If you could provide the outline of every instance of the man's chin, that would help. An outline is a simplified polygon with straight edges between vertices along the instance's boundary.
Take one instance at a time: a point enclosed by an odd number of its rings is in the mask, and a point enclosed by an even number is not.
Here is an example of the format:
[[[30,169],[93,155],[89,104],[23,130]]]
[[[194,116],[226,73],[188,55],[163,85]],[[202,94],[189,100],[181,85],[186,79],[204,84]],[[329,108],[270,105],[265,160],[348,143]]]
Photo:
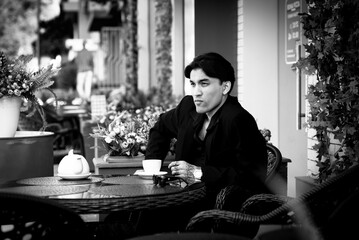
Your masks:
[[[204,108],[203,108],[196,106],[196,112],[202,114],[202,113],[206,113],[206,109]]]

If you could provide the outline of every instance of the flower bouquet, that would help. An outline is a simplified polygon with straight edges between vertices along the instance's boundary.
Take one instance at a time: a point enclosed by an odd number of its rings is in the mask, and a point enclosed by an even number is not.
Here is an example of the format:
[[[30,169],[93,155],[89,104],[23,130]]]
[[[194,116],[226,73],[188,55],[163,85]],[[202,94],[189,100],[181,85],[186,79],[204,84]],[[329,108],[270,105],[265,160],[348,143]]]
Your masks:
[[[25,116],[30,117],[34,115],[36,111],[40,114],[43,125],[41,129],[45,129],[47,124],[44,111],[38,99],[35,94],[37,91],[45,89],[50,91],[56,99],[56,96],[50,87],[54,82],[51,78],[57,74],[59,69],[53,69],[51,65],[36,72],[29,71],[26,66],[32,58],[32,56],[21,56],[16,59],[10,59],[2,52],[0,52],[0,99],[8,97],[13,98],[17,97],[23,99],[23,104],[27,107],[20,110],[28,110],[29,114]]]
[[[165,111],[160,107],[150,106],[148,107],[131,111],[129,110],[124,110],[120,112],[115,112],[111,111],[105,115],[103,117],[99,122],[97,128],[95,128],[90,136],[100,139],[108,152],[105,157],[105,161],[109,156],[123,156],[134,157],[145,153],[149,135],[149,131],[153,127],[161,113]]]

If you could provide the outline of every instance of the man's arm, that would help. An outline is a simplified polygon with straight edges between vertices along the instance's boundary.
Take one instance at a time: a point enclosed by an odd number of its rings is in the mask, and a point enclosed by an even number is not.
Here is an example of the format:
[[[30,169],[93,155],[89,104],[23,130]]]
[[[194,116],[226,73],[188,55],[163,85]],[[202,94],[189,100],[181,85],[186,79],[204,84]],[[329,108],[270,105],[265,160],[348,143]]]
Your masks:
[[[175,118],[174,109],[162,114],[152,129],[150,130],[149,139],[146,150],[146,159],[152,158],[161,159],[165,158],[169,150],[171,139],[176,137],[176,131],[177,127],[174,124],[175,120],[172,119]]]

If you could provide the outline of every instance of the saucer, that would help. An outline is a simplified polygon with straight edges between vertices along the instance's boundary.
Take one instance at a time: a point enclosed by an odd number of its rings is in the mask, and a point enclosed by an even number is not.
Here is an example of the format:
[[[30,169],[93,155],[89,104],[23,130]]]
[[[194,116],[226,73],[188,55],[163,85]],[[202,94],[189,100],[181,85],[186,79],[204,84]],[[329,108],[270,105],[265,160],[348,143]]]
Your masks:
[[[78,174],[69,175],[65,174],[60,174],[59,172],[58,176],[63,179],[68,180],[84,179],[87,179],[91,174],[92,173]]]
[[[137,175],[142,178],[147,179],[152,179],[153,175],[158,175],[156,176],[163,175],[167,174],[169,173],[165,171],[161,171],[156,173],[149,173],[145,172],[142,170],[138,170],[133,174],[136,175]]]

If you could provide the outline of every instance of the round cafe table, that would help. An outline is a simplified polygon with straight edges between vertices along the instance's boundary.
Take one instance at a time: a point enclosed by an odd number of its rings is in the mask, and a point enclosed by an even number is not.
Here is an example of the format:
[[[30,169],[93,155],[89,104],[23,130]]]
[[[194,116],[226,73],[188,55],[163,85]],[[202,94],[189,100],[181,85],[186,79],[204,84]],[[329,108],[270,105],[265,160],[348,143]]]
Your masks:
[[[150,209],[173,207],[196,203],[204,199],[205,195],[205,187],[203,183],[197,183],[187,186],[176,183],[162,187],[153,184],[152,179],[145,179],[137,176],[91,175],[88,179],[76,180],[63,180],[57,176],[51,177],[44,177],[23,179],[19,179],[9,186],[0,188],[0,191],[4,191],[17,192],[47,198],[57,202],[71,209],[80,214],[108,214],[112,212],[127,211],[140,211]]]

